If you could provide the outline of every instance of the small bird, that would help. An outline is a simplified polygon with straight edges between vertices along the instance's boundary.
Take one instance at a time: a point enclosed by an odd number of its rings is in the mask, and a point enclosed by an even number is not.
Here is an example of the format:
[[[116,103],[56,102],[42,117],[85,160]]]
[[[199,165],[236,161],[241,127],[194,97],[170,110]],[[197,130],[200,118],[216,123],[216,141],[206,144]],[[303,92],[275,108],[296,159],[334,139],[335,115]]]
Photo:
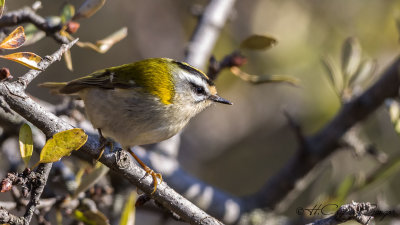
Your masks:
[[[60,94],[77,95],[84,101],[87,117],[99,132],[101,140],[107,140],[104,138],[111,138],[119,143],[134,157],[147,173],[151,175],[154,181],[153,194],[157,187],[157,177],[162,181],[162,174],[156,173],[142,162],[133,152],[130,148],[134,146],[155,143],[168,139],[184,128],[191,118],[215,102],[232,105],[229,101],[217,95],[217,91],[213,82],[201,71],[186,63],[166,58],[151,58],[140,61],[97,71],[87,76],[63,83],[49,82],[40,85],[51,89]]]

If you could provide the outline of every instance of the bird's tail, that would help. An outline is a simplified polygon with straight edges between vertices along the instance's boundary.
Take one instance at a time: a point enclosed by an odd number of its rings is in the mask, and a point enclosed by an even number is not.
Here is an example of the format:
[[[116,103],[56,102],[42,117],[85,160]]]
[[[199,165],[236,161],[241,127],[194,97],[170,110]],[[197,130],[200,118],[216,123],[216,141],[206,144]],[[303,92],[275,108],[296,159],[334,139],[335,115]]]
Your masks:
[[[56,94],[62,94],[60,93],[60,89],[61,89],[68,83],[64,82],[47,82],[39,84],[40,88],[41,87],[49,88],[51,93]]]

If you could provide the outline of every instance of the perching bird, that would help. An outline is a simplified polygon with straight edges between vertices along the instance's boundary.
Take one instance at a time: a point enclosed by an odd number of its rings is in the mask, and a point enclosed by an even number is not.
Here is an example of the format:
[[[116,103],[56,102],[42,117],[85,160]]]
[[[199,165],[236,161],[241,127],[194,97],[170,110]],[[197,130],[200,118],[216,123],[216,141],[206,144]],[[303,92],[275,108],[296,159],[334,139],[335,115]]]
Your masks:
[[[227,104],[231,103],[217,95],[217,91],[213,82],[201,71],[185,63],[166,58],[151,58],[140,61],[97,71],[87,76],[63,83],[48,82],[40,85],[51,88],[61,94],[71,94],[78,95],[84,101],[86,114],[94,127],[99,130],[101,136],[111,138],[121,144],[154,179],[154,192],[157,186],[157,177],[162,179],[161,175],[156,173],[144,164],[129,148],[134,146],[155,143],[168,139],[184,128],[191,118],[215,102]]]

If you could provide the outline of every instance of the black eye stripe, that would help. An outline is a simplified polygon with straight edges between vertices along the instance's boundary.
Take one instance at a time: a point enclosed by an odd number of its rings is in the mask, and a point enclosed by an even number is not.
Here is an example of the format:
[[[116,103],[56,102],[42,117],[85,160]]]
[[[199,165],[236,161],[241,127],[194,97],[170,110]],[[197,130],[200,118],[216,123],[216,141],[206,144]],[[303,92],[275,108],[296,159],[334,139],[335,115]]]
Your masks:
[[[197,85],[191,82],[190,83],[192,86],[194,92],[199,95],[207,95],[206,90],[205,91],[204,87]]]

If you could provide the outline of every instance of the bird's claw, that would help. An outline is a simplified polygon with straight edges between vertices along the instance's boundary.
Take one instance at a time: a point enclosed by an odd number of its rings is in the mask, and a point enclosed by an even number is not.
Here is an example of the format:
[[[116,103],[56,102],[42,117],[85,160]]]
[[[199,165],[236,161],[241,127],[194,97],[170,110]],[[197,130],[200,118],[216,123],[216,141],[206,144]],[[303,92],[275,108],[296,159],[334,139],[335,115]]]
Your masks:
[[[160,173],[153,172],[155,171],[149,168],[150,167],[145,167],[144,169],[146,173],[147,176],[147,174],[149,175],[153,178],[154,188],[151,194],[154,194],[157,189],[157,185],[163,181],[162,174]],[[159,178],[160,182],[158,182],[158,180]]]

